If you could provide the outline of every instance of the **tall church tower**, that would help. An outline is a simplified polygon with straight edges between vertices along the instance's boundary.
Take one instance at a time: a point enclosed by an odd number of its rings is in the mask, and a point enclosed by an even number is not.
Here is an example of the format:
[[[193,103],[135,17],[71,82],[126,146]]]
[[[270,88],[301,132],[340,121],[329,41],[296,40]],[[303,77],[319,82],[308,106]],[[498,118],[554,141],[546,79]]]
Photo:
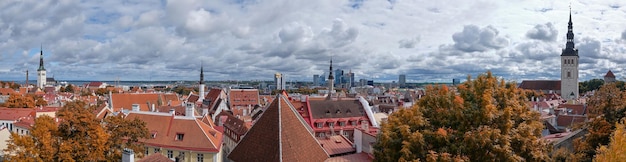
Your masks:
[[[328,78],[328,84],[329,88],[328,95],[327,99],[330,99],[332,95],[332,93],[334,90],[334,80],[332,64],[332,57],[330,60],[330,72]]]
[[[201,66],[200,73],[199,90],[199,101],[202,102],[205,98],[205,94],[203,93],[205,93],[204,89],[205,89],[204,79],[203,68],[203,63]]]
[[[578,83],[579,73],[579,60],[578,49],[575,48],[574,42],[573,26],[571,12],[570,8],[570,15],[568,25],[567,40],[565,49],[562,50],[561,59],[561,97],[567,100],[575,99],[579,97],[579,87]]]
[[[46,83],[46,69],[44,67],[43,56],[42,47],[40,53],[40,58],[39,67],[37,71],[38,76],[37,77],[37,88],[42,89],[43,89]]]

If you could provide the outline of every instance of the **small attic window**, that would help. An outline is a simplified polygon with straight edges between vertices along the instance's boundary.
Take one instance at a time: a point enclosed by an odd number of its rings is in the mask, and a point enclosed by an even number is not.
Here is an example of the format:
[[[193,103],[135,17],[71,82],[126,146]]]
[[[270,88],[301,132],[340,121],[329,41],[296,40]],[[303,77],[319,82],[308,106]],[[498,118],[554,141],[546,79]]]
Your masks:
[[[151,134],[151,138],[154,139],[156,138],[157,134],[157,132],[156,131],[152,131]]]
[[[347,114],[350,114],[351,112],[350,108],[349,110],[348,108],[346,111]]]
[[[327,110],[326,113],[326,115],[330,115],[330,110]]]
[[[340,114],[341,112],[338,108],[336,111],[336,114]]]
[[[177,133],[176,136],[175,140],[180,141],[182,141],[184,137],[184,134],[182,133]]]

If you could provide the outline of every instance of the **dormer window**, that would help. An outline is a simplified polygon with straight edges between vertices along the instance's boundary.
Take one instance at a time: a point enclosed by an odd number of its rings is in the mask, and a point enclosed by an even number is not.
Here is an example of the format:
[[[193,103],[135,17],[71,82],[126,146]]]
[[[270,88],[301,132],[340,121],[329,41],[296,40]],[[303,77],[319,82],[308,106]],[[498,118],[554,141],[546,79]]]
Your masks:
[[[184,134],[182,133],[177,133],[175,139],[175,140],[180,141],[182,141],[184,137]]]

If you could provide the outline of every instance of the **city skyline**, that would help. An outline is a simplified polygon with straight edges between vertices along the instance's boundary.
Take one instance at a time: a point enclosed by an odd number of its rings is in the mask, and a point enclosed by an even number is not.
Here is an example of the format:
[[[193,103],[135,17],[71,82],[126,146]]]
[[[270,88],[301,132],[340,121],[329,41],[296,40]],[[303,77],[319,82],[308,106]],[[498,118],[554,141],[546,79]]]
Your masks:
[[[565,45],[565,36],[571,4],[576,47],[580,50],[580,81],[600,78],[611,69],[620,80],[626,73],[620,65],[626,64],[626,29],[626,22],[618,21],[625,18],[626,2],[537,1],[490,1],[468,2],[446,1],[313,1],[214,1],[209,2],[189,0],[178,1],[112,2],[45,1],[11,1],[0,3],[0,80],[24,80],[27,69],[32,80],[36,75],[41,44],[48,76],[60,80],[197,80],[201,64],[205,66],[205,80],[271,80],[274,73],[284,74],[289,81],[312,81],[313,75],[328,74],[328,61],[332,56],[334,68],[353,71],[358,79],[369,79],[384,82],[398,81],[398,75],[405,74],[407,82],[450,82],[454,78],[464,79],[468,75],[475,76],[488,70],[505,79],[519,82],[526,79],[558,79],[560,75],[560,54]]]

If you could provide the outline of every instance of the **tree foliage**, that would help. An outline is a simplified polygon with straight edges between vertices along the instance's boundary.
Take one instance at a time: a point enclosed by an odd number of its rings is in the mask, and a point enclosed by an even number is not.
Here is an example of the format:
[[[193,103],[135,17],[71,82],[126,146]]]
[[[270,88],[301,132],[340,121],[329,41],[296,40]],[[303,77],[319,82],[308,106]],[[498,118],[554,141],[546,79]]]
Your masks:
[[[592,120],[584,125],[588,132],[583,140],[580,141],[575,147],[575,153],[583,157],[582,161],[591,161],[591,158],[595,156],[597,148],[602,145],[607,145],[610,141],[610,134],[615,131],[615,124],[623,119],[626,115],[626,93],[619,88],[619,83],[609,83],[604,85],[588,99],[588,111],[589,109],[588,117]]]
[[[387,122],[383,123],[375,146],[374,144],[376,161],[437,161],[449,159],[456,161],[542,161],[549,160],[548,153],[549,149],[547,143],[541,140],[541,132],[543,125],[540,121],[538,113],[530,110],[526,104],[525,94],[512,83],[505,83],[488,72],[479,76],[474,80],[468,77],[468,81],[458,86],[456,92],[445,86],[434,86],[427,87],[425,96],[415,105],[409,109],[402,109],[390,115]]]
[[[115,161],[122,158],[122,150],[125,148],[133,149],[137,156],[142,157],[144,152],[144,146],[139,142],[140,139],[149,137],[148,129],[146,127],[146,123],[136,118],[132,120],[127,120],[119,116],[112,116],[105,119],[107,133],[111,135],[107,143],[110,149],[106,153],[107,159]]]
[[[590,79],[592,80],[584,81],[579,83],[579,91],[580,93],[584,93],[589,91],[598,90],[603,84],[604,86],[604,80],[600,79]]]
[[[624,120],[620,121],[622,122],[616,124],[616,128],[612,135],[611,134],[610,142],[608,146],[604,145],[599,147],[597,150],[597,154],[594,159],[594,161],[602,162],[611,161],[622,161],[626,159],[626,133],[625,129]]]
[[[33,161],[119,161],[121,158],[121,150],[124,148],[129,148],[139,153],[143,153],[143,146],[136,142],[141,138],[146,138],[148,133],[144,122],[139,120],[129,120],[127,121],[120,117],[113,117],[110,119],[106,119],[107,124],[101,124],[100,120],[96,118],[92,111],[96,108],[80,101],[69,102],[56,113],[60,121],[57,125],[54,119],[45,115],[35,119],[35,123],[31,129],[31,135],[24,135],[12,134],[8,142],[8,147],[4,150],[7,154],[6,160],[11,161],[21,161],[25,159],[33,159]]]
[[[35,101],[33,97],[31,96],[24,96],[18,93],[15,93],[11,94],[5,103],[5,106],[11,108],[31,108],[35,107]]]

